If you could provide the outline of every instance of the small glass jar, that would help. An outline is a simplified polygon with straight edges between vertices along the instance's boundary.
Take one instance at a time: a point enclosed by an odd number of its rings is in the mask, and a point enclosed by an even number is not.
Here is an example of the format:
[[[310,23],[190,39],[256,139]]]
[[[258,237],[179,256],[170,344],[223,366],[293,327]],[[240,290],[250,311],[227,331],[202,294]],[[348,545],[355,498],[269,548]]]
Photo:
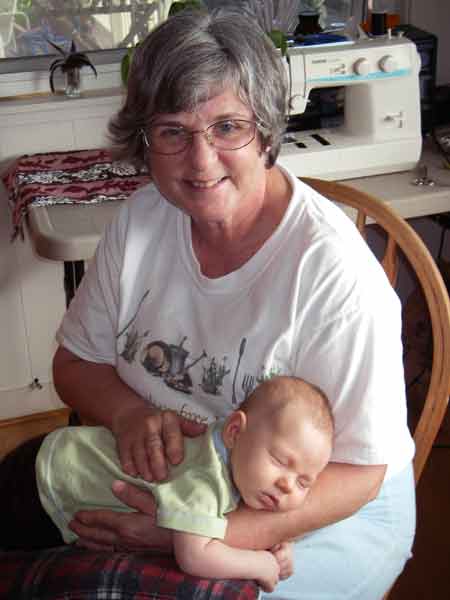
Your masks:
[[[65,91],[65,95],[70,98],[78,98],[81,94],[81,69],[78,67],[71,67],[65,70],[65,78],[66,84]]]

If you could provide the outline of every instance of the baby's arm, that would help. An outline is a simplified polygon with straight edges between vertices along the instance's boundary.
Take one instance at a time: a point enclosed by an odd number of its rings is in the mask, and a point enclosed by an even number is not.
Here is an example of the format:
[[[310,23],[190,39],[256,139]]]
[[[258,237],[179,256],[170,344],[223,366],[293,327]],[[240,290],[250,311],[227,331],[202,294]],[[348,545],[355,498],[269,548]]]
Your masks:
[[[279,579],[280,566],[274,553],[267,551],[261,551],[245,550],[231,547],[219,540],[183,532],[174,531],[173,537],[175,557],[180,568],[185,572],[189,574],[202,577],[223,578],[255,579],[265,592],[272,592]]]

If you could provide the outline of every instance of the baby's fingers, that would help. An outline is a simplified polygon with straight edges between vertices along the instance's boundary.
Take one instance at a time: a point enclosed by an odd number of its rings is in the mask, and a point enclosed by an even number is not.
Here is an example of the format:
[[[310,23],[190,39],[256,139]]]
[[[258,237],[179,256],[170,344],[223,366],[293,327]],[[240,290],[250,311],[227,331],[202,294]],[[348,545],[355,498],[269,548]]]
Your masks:
[[[271,548],[272,553],[276,559],[279,565],[280,571],[279,576],[281,580],[286,579],[291,576],[294,572],[294,563],[293,548],[293,544],[288,542],[277,544],[277,545]]]

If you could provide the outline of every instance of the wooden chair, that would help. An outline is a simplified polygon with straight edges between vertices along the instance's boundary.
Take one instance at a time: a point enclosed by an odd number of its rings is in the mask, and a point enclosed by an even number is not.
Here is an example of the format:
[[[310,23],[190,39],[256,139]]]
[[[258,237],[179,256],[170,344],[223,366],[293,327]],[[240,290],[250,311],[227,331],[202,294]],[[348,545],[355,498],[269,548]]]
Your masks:
[[[375,197],[340,183],[309,178],[300,179],[326,197],[335,201],[347,211],[347,207],[352,207],[358,229],[365,238],[367,224],[376,223],[386,234],[386,244],[381,262],[390,282],[394,287],[397,278],[400,255],[408,262],[415,275],[424,295],[431,323],[433,351],[429,386],[420,416],[413,432],[416,448],[414,463],[414,470],[416,485],[419,480],[446,412],[450,391],[450,304],[447,289],[434,260],[422,240],[402,217],[380,200]],[[384,600],[389,596],[385,595]]]

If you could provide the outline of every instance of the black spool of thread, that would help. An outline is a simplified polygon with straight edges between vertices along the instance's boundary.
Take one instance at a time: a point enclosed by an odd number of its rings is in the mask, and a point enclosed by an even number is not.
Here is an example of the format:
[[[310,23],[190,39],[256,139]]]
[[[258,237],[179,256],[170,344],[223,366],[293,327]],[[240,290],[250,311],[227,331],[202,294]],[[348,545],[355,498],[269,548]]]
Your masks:
[[[298,16],[299,22],[296,28],[294,34],[296,36],[300,36],[316,34],[320,33],[323,31],[320,25],[319,20],[320,16],[318,12],[310,11],[301,12]]]
[[[372,35],[376,36],[385,35],[387,31],[387,12],[372,12],[371,17],[371,31]]]

